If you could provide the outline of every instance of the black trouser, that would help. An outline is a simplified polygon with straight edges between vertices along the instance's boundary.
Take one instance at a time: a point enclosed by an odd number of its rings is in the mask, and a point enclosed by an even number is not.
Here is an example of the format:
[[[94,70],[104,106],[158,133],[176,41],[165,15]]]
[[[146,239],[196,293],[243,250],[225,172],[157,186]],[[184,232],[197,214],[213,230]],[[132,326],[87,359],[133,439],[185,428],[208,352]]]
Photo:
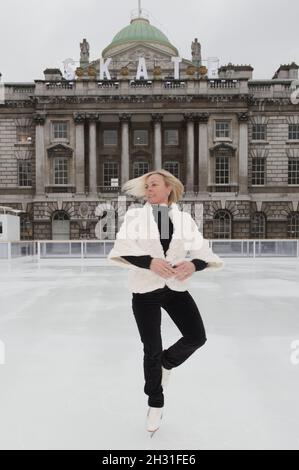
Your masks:
[[[163,389],[161,385],[162,373],[162,366],[167,369],[175,368],[181,364],[199,348],[206,342],[206,337],[205,330],[201,316],[196,304],[190,293],[186,291],[181,292],[172,290],[166,287],[147,293],[133,293],[132,302],[132,307],[140,335],[143,344],[144,356],[143,362],[145,383],[144,390],[145,394],[148,395],[148,405],[152,407],[164,407],[164,402]],[[166,350],[162,349],[161,326],[161,307],[168,313],[182,334],[183,336],[174,344]]]

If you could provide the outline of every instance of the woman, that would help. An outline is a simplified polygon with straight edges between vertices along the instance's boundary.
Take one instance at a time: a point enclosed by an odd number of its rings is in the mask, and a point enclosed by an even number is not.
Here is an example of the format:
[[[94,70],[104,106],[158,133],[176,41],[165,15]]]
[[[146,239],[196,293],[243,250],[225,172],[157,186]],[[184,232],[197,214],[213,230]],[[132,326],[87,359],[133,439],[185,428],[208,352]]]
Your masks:
[[[130,269],[130,285],[132,293],[132,308],[144,349],[144,358],[143,362],[145,383],[144,392],[148,397],[147,430],[153,434],[159,427],[163,415],[164,401],[163,391],[169,378],[170,370],[180,365],[206,342],[206,335],[200,313],[194,300],[187,289],[187,281],[195,272],[204,269],[221,268],[225,263],[209,248],[207,240],[203,238],[190,214],[179,210],[177,202],[183,195],[184,187],[178,179],[165,170],[151,172],[127,182],[122,190],[136,197],[147,199],[146,204],[141,208],[128,209],[116,238],[114,246],[107,258],[119,265]],[[163,350],[161,335],[161,307],[169,314],[183,336],[167,350]],[[191,261],[184,259],[190,250]]]

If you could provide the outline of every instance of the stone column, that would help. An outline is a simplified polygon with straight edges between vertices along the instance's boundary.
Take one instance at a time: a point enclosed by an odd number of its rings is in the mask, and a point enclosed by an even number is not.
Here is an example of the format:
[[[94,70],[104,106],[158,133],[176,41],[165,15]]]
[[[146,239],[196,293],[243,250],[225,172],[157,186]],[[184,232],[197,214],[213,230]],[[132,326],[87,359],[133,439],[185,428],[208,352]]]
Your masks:
[[[248,122],[249,116],[248,118],[248,113],[238,113],[239,127],[239,194],[247,194],[248,190]]]
[[[97,123],[99,120],[99,114],[89,114],[85,116],[89,122],[89,193],[93,195],[97,195],[97,157],[97,136],[96,131]]]
[[[74,115],[74,119],[76,126],[76,139],[75,162],[75,174],[76,188],[76,192],[80,194],[85,194],[85,170],[84,147],[84,132],[85,114],[75,113]]]
[[[186,170],[187,168],[186,175],[186,191],[193,191],[194,183],[194,147],[195,149],[194,140],[194,120],[195,116],[192,112],[188,114],[184,114],[184,118],[186,123],[187,131],[187,152]]]
[[[209,164],[208,166],[209,161],[208,142],[208,129],[209,113],[201,113],[198,115],[199,127],[199,146],[198,159],[199,159],[198,163],[199,173],[198,180],[199,192],[207,192],[208,188],[208,181],[209,177],[208,172]]]
[[[129,135],[129,126],[131,118],[131,115],[125,113],[118,116],[121,123],[121,137],[122,141],[121,160],[121,178],[120,185],[122,185],[129,180],[129,142],[130,144]]]
[[[44,126],[46,118],[46,114],[35,114],[34,119],[36,126],[35,133],[36,131],[36,194],[41,195],[45,193],[45,181],[46,177],[45,172],[45,145]]]
[[[163,115],[161,114],[152,114],[152,120],[154,124],[154,170],[157,170],[162,169],[162,127]]]

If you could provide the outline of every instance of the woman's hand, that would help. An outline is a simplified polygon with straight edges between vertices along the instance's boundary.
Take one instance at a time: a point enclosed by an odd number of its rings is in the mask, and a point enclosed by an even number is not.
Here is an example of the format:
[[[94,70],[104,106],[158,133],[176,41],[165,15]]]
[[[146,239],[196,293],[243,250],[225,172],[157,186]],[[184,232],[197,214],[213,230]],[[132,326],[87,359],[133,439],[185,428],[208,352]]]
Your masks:
[[[190,261],[182,261],[177,263],[176,262],[175,273],[176,271],[175,279],[183,281],[184,280],[191,276],[196,270],[195,265]]]
[[[176,271],[169,262],[163,259],[158,258],[154,258],[151,262],[150,266],[150,270],[151,270],[160,276],[164,278],[170,278],[174,276],[176,272]]]

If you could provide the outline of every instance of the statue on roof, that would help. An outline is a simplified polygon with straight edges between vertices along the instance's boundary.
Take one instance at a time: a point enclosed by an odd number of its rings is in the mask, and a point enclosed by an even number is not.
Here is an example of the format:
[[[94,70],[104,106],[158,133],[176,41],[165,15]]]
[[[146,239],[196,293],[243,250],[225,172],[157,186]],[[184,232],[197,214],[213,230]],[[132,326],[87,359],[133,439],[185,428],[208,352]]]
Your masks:
[[[192,62],[196,65],[200,65],[201,63],[201,45],[198,41],[198,38],[194,38],[196,39],[192,42],[191,48],[192,56]]]
[[[84,38],[82,43],[80,43],[81,54],[80,55],[80,64],[85,64],[89,63],[89,44],[85,38]]]

